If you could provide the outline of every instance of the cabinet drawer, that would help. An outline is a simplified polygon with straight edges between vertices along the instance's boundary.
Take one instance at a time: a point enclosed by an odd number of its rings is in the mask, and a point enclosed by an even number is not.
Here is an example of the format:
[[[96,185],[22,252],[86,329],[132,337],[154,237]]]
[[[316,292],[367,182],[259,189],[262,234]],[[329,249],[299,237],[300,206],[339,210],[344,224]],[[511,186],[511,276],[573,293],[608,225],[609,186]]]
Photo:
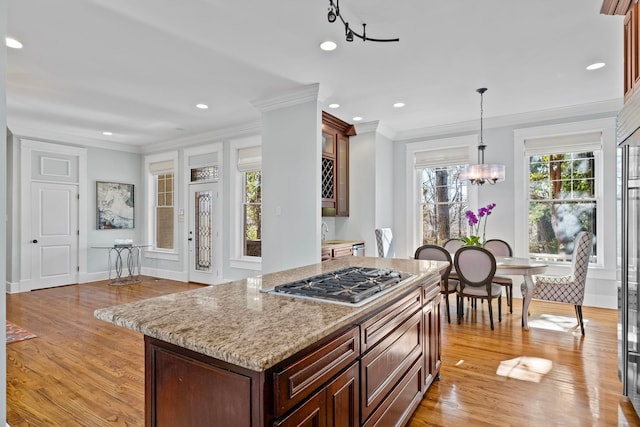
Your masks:
[[[423,373],[421,364],[418,362],[412,366],[406,376],[402,379],[398,385],[377,409],[364,425],[365,427],[382,426],[392,426],[405,425],[408,421],[419,404],[422,398],[421,387]]]
[[[396,329],[361,358],[361,412],[363,420],[367,418],[385,398],[416,361],[422,366],[423,342],[424,338],[422,316],[422,310],[416,312]]]
[[[337,258],[347,256],[352,256],[352,246],[349,246],[345,247],[341,247],[333,249],[333,258]]]
[[[421,308],[421,289],[416,289],[415,291],[395,302],[383,310],[364,321],[361,325],[361,347],[362,353],[366,351],[394,330],[416,311]]]
[[[440,292],[440,279],[439,277],[435,280],[431,281],[427,284],[422,287],[423,299],[423,304],[425,304],[432,300],[438,296]]]
[[[357,359],[360,353],[359,344],[359,328],[355,326],[337,337],[321,345],[313,351],[290,364],[274,371],[274,410],[276,418],[280,417]]]

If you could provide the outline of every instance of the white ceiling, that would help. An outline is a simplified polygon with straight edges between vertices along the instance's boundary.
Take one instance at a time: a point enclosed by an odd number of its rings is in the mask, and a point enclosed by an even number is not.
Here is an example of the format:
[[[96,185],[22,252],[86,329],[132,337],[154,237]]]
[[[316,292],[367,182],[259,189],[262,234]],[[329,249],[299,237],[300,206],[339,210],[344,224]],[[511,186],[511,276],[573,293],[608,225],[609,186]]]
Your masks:
[[[321,107],[349,123],[356,114],[366,121],[378,121],[397,135],[410,135],[424,129],[479,119],[479,96],[474,89],[485,86],[489,89],[484,98],[484,118],[579,107],[584,111],[595,111],[619,104],[622,97],[622,17],[600,15],[601,0],[471,0],[449,1],[404,0],[341,0],[341,12],[358,33],[366,22],[368,37],[400,37],[400,43],[345,42],[343,25],[327,22],[328,0],[235,1],[207,0],[15,0],[8,2],[8,34],[25,44],[22,50],[7,49],[7,122],[10,130],[20,136],[115,148],[145,146],[258,123],[261,115],[252,102],[319,82]],[[319,50],[319,43],[330,38],[339,45],[333,53]],[[606,68],[589,72],[584,68],[592,62],[606,62]],[[209,104],[207,111],[194,108],[197,102]],[[398,100],[407,104],[402,110],[391,107]],[[328,103],[339,102],[340,109],[328,110]],[[102,136],[103,131],[113,132],[113,136]]]

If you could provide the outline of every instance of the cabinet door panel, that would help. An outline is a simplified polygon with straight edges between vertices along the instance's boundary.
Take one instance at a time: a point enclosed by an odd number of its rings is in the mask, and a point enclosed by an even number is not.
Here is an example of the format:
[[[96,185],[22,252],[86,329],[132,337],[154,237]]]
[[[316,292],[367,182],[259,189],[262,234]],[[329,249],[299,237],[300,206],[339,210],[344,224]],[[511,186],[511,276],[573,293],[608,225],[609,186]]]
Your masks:
[[[346,371],[328,385],[326,390],[327,398],[327,427],[354,427],[358,425],[359,421],[359,364],[355,363]]]
[[[153,398],[151,420],[153,426],[200,425],[218,425],[251,426],[251,379],[226,370],[190,359],[158,347],[153,347],[153,380],[155,385]]]
[[[423,368],[423,332],[422,311],[417,311],[391,334],[361,358],[361,410],[362,418],[366,419],[384,399],[387,394],[394,388],[399,380],[416,361]]]

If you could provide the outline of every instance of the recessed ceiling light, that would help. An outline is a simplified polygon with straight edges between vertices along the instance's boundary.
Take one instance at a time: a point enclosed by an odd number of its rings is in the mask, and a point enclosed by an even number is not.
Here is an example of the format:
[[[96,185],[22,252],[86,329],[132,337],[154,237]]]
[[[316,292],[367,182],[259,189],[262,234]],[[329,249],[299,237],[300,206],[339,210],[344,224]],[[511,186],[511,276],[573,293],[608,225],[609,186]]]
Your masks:
[[[196,105],[197,108],[202,109],[207,109],[209,108],[208,105],[200,103]]]
[[[340,107],[340,105],[336,103],[331,103],[333,104],[329,104],[328,107],[332,109],[335,109]]]
[[[597,62],[599,63],[594,63],[587,66],[586,69],[587,70],[591,71],[592,70],[596,70],[604,67],[606,64],[602,62]]]
[[[363,120],[363,118],[359,116],[356,116],[354,117],[353,118],[354,121],[359,121]]]
[[[331,51],[335,50],[337,46],[335,42],[331,41],[325,41],[320,44],[320,48],[325,51]]]
[[[12,38],[8,37],[5,38],[6,45],[7,47],[16,49],[20,49],[23,47],[22,43]]]
[[[110,136],[114,134],[113,133],[108,131],[105,131],[101,133],[106,136]]]
[[[405,106],[405,103],[401,102],[397,102],[393,104],[393,107],[396,108],[401,108]]]

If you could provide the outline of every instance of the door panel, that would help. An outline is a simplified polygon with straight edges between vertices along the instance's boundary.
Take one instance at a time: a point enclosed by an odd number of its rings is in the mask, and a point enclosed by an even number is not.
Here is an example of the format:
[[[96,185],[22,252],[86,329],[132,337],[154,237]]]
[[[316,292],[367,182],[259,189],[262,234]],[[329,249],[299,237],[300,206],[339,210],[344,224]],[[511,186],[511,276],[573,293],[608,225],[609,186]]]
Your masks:
[[[189,230],[188,234],[189,244],[189,280],[193,282],[209,284],[215,283],[218,273],[216,266],[216,259],[219,255],[215,251],[218,234],[215,229],[218,197],[217,196],[217,183],[202,183],[189,185]]]
[[[31,224],[32,264],[31,289],[36,289],[77,283],[78,249],[78,190],[77,185],[33,182],[31,189]]]

